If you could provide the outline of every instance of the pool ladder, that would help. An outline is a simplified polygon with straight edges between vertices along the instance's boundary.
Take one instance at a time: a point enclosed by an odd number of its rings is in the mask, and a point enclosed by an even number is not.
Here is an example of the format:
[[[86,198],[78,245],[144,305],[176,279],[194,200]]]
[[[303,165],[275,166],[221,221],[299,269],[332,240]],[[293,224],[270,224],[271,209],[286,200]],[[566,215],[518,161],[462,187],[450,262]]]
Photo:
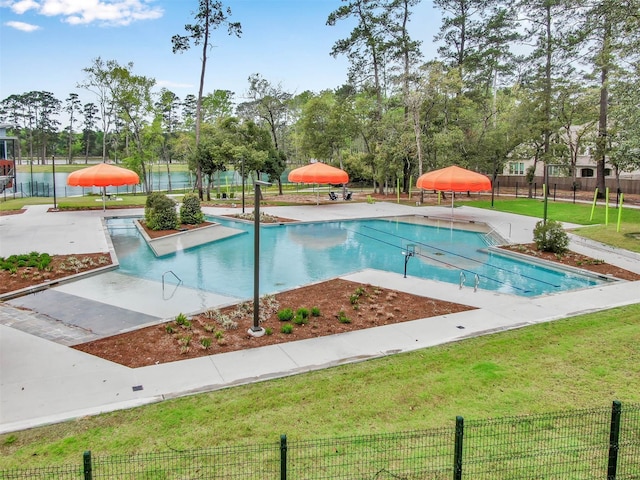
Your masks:
[[[164,272],[162,275],[162,281],[163,299],[166,300],[170,299],[175,293],[175,292],[179,286],[183,283],[182,280],[172,271],[171,270]],[[173,291],[169,297],[165,297],[165,275],[170,274],[178,280],[178,282],[175,286],[174,290]]]
[[[462,270],[460,273],[459,289],[462,289],[464,285],[466,280],[466,276],[464,272]],[[478,292],[477,291],[479,285],[480,279],[478,274],[475,274],[474,281],[475,279],[474,286],[474,292]]]

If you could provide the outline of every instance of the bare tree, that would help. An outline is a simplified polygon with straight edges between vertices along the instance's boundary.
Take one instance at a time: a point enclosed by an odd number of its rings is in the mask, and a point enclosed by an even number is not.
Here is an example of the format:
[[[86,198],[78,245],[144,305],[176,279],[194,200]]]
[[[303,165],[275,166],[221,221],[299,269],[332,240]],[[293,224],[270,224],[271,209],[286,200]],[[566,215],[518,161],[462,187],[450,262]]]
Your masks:
[[[231,11],[230,7],[224,8],[222,2],[210,0],[199,0],[198,12],[194,12],[195,23],[185,25],[186,35],[174,35],[172,39],[173,53],[181,53],[189,49],[192,42],[197,46],[202,44],[201,70],[199,87],[196,110],[196,120],[195,131],[196,151],[200,141],[200,130],[202,118],[201,114],[204,84],[211,31],[223,25],[227,27],[229,35],[234,34],[239,37],[242,32],[240,22],[230,22]],[[196,176],[196,186],[200,199],[203,200],[202,169],[198,161]]]

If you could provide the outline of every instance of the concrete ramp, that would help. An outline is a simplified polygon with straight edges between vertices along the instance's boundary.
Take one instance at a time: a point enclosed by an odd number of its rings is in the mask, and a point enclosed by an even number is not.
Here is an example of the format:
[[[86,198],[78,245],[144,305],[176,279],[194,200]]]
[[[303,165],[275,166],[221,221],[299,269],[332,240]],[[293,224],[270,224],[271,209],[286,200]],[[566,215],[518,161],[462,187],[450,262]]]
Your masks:
[[[220,240],[226,238],[242,234],[247,232],[241,230],[223,226],[217,223],[191,230],[182,231],[177,233],[153,239],[151,239],[139,222],[135,221],[136,226],[149,246],[157,257],[171,254],[179,251],[184,250]]]

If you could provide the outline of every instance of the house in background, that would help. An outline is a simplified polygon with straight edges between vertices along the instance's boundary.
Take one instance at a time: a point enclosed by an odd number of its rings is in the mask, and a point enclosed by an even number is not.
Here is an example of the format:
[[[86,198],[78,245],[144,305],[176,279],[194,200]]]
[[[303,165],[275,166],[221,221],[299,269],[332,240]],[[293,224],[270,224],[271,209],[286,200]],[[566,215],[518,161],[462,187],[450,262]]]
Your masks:
[[[569,134],[564,133],[561,137],[565,148],[566,156],[555,164],[548,165],[548,174],[550,183],[554,183],[558,188],[567,189],[573,188],[573,179],[575,175],[576,189],[589,190],[595,190],[597,181],[597,162],[595,158],[595,144],[593,132],[586,132],[586,126],[572,126]],[[618,190],[629,193],[640,193],[640,169],[629,171],[620,172],[617,178],[614,166],[605,162],[605,184],[614,191]],[[512,158],[505,163],[502,175],[502,184],[506,186],[522,185],[526,182],[525,178],[527,171],[534,163],[533,158]],[[539,160],[536,164],[534,182],[541,186],[544,181],[544,175],[545,163]],[[570,163],[574,163],[574,171],[572,172]]]

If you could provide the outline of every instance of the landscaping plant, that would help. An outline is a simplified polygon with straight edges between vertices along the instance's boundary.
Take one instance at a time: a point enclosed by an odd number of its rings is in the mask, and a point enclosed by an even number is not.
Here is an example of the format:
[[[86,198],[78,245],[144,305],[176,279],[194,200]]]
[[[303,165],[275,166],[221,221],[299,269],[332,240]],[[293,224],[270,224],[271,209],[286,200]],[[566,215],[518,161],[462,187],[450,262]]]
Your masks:
[[[181,224],[194,225],[201,224],[204,220],[204,215],[201,210],[200,200],[197,194],[192,193],[184,195],[182,204],[180,208],[180,220]]]
[[[554,220],[548,220],[546,224],[542,221],[537,222],[533,232],[534,236],[534,240],[538,249],[544,251],[558,254],[562,254],[566,251],[569,244],[569,239],[567,234],[562,227],[561,223]]]

